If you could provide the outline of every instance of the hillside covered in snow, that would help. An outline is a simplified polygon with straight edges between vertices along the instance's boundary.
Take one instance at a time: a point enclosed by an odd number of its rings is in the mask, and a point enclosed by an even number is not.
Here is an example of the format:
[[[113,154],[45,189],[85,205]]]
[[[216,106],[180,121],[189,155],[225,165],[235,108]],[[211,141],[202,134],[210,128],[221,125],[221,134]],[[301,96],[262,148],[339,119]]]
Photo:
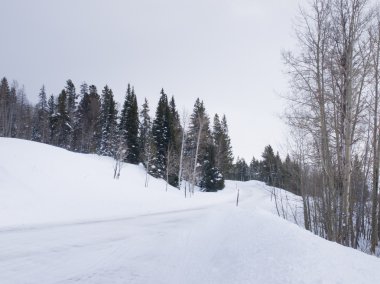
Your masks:
[[[277,216],[269,188],[262,183],[253,181],[243,183],[227,181],[225,189],[215,193],[197,192],[190,198],[185,199],[184,192],[169,186],[166,192],[165,181],[149,177],[149,186],[145,187],[145,171],[143,167],[124,163],[119,180],[113,179],[114,162],[111,158],[74,153],[48,145],[10,138],[0,138],[0,267],[1,283],[178,283],[380,283],[380,260],[376,258],[322,239]],[[236,206],[237,187],[240,193],[239,206]]]

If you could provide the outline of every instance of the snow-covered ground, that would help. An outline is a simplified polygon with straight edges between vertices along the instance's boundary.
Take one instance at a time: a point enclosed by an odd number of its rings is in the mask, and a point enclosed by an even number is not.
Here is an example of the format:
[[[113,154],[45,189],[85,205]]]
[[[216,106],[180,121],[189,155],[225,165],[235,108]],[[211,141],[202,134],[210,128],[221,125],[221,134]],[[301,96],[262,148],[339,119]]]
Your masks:
[[[183,192],[171,187],[166,192],[164,181],[150,178],[149,187],[144,187],[145,174],[143,168],[130,165],[124,165],[119,181],[113,179],[113,161],[109,158],[72,153],[58,148],[23,140],[0,138],[0,283],[226,283],[380,283],[380,259],[362,253],[324,240],[277,216],[268,188],[260,182],[235,183],[227,181],[226,189],[217,193],[196,193],[194,197],[185,199]],[[239,208],[235,206],[236,197],[236,185],[240,190]]]

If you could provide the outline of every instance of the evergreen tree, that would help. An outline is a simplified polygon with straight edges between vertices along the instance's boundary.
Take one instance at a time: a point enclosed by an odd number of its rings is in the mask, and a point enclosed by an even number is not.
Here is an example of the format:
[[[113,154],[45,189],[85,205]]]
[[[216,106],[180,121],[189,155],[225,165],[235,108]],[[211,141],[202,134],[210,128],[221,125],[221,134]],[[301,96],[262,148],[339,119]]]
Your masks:
[[[173,95],[169,103],[169,131],[170,135],[169,148],[168,156],[169,154],[171,156],[166,159],[171,163],[167,165],[167,175],[169,184],[173,186],[178,186],[179,159],[181,146],[182,131],[183,131],[181,126],[180,119],[176,106]]]
[[[234,179],[237,180],[241,181],[245,181],[249,180],[249,168],[244,158],[240,158],[238,156],[235,164],[233,167],[233,171]]]
[[[85,82],[81,86],[81,99],[78,105],[76,113],[76,122],[75,133],[73,139],[73,143],[75,146],[74,150],[85,153],[93,153],[96,151],[98,143],[96,142],[99,138],[100,134],[99,124],[100,120],[100,98],[94,85],[89,87]]]
[[[52,94],[49,98],[48,103],[48,115],[49,127],[48,125],[49,130],[49,134],[48,141],[49,144],[55,145],[54,140],[54,139],[56,136],[56,120],[56,114],[55,116],[56,107],[55,100],[53,95]]]
[[[283,164],[278,152],[277,152],[275,157],[275,161],[274,178],[273,185],[277,187],[285,188],[284,187],[284,173]]]
[[[179,115],[176,106],[175,100],[173,96],[172,97],[169,104],[169,124],[170,140],[171,144],[175,150],[175,152],[179,152],[181,141],[182,133],[182,129]]]
[[[101,101],[100,97],[97,92],[97,89],[95,85],[89,85],[89,111],[87,115],[87,119],[89,123],[87,135],[88,139],[88,152],[93,153],[97,152],[95,151],[100,148],[102,128],[101,121]]]
[[[221,122],[217,113],[214,117],[213,138],[215,146],[216,154],[216,163],[217,167],[221,170],[224,175],[228,175],[232,167],[233,163],[233,156],[231,143],[228,131],[227,120],[224,114]]]
[[[299,184],[300,186],[300,169],[297,163],[291,160],[289,155],[287,155],[284,163],[283,164],[283,185],[284,189],[285,189],[299,195],[301,194]]]
[[[67,149],[71,149],[72,148],[73,140],[73,136],[75,132],[75,127],[77,124],[75,113],[76,112],[77,96],[75,87],[72,81],[73,80],[68,79],[66,83],[65,89],[66,95],[66,110],[68,121],[70,125],[72,130],[67,138],[67,141],[68,145]]]
[[[16,137],[17,126],[16,125],[16,121],[18,113],[17,112],[17,84],[18,83],[14,82],[11,87],[8,99],[8,104],[6,116],[7,123],[6,134],[9,137]],[[32,119],[31,121],[32,115],[32,108],[30,108],[30,112],[28,116],[29,117],[26,117],[27,121],[23,121],[27,123],[28,123],[29,129],[31,129],[31,125]],[[28,135],[27,139],[31,139],[31,135]]]
[[[204,160],[203,167],[203,175],[200,184],[200,186],[203,190],[208,191],[215,191],[220,190],[224,188],[224,177],[222,173],[220,171],[215,165],[215,149],[214,145],[210,143],[206,147]]]
[[[87,114],[89,111],[89,92],[87,83],[83,82],[80,87],[80,100],[74,116],[74,127],[72,143],[72,150],[75,151],[87,153],[84,149],[84,145],[85,133],[88,127],[88,122],[86,118]]]
[[[65,90],[62,90],[62,91],[58,97],[57,111],[56,116],[56,135],[57,135],[55,139],[56,143],[56,145],[63,148],[68,149],[70,148],[70,140],[69,140],[72,132],[72,128],[70,124],[70,121],[67,109],[67,94]]]
[[[151,155],[152,153],[150,148],[150,144],[152,140],[152,124],[151,119],[149,113],[149,105],[147,100],[145,97],[144,104],[142,105],[142,109],[140,113],[140,119],[139,134],[140,132],[139,141],[139,150],[140,156],[139,161],[143,162],[146,167],[147,167],[146,162],[151,159]]]
[[[194,105],[193,111],[190,117],[190,122],[189,129],[186,141],[185,153],[185,157],[191,161],[190,168],[192,168],[191,181],[192,185],[198,184],[202,179],[205,172],[205,162],[208,161],[207,148],[208,146],[213,144],[211,132],[209,126],[209,118],[206,112],[203,101],[198,98]]]
[[[65,92],[66,90],[67,101],[66,99],[67,107],[67,112],[70,120],[73,121],[74,119],[75,112],[76,108],[76,104],[77,96],[75,87],[71,79],[70,79],[66,81]]]
[[[138,107],[137,100],[133,87],[132,90],[128,83],[128,86],[124,104],[122,109],[119,127],[119,131],[122,138],[125,141],[127,149],[126,162],[136,164],[138,164],[139,160],[139,147],[138,134],[139,126]]]
[[[272,147],[270,145],[266,146],[262,155],[263,161],[262,160],[263,165],[262,170],[262,180],[271,186],[275,184],[276,166],[276,158],[273,151]]]
[[[101,132],[100,147],[98,151],[99,155],[112,156],[115,154],[117,141],[117,115],[116,102],[114,101],[113,94],[112,90],[106,85],[102,91],[101,104]]]
[[[249,179],[252,180],[261,180],[261,165],[260,161],[255,159],[255,157],[253,157],[250,163],[249,168]]]
[[[213,142],[215,146],[215,159],[216,165],[220,168],[221,168],[223,152],[222,146],[223,140],[223,133],[219,117],[218,113],[214,115],[213,124],[213,129],[212,133],[213,137]]]
[[[223,173],[228,173],[232,166],[234,158],[233,155],[232,149],[231,140],[229,136],[229,132],[227,122],[226,116],[224,115],[223,115],[221,123],[222,135],[221,146],[220,144],[221,152],[221,159],[220,164],[219,166]]]
[[[48,105],[47,98],[45,90],[44,84],[40,90],[39,97],[39,101],[36,106],[35,109],[35,113],[33,127],[32,140],[40,142],[47,143],[48,142],[49,132],[49,118]]]
[[[11,88],[11,92],[12,100],[15,104],[16,110],[13,117],[14,119],[14,125],[11,127],[16,129],[12,136],[22,139],[26,139],[30,140],[32,137],[32,132],[33,110],[33,106],[28,102],[23,86],[19,89],[17,86],[17,82],[14,82]]]
[[[0,89],[0,136],[4,137],[8,136],[9,123],[8,118],[8,113],[10,101],[10,95],[11,97],[8,81],[5,77],[1,80]]]
[[[169,128],[170,115],[168,101],[167,96],[162,88],[160,95],[161,94],[156,111],[155,118],[153,122],[152,131],[156,152],[152,162],[151,172],[150,172],[153,176],[163,178],[165,177],[166,170],[166,166],[167,154],[169,149],[170,137],[171,134]]]
[[[198,133],[200,132],[200,136],[201,138],[199,148],[199,152],[198,156],[205,156],[204,153],[208,144],[212,143],[212,137],[209,126],[209,118],[206,112],[203,101],[198,98],[194,105],[193,111],[190,117],[190,124],[189,128],[187,148],[187,152],[192,152],[194,155],[196,146]]]

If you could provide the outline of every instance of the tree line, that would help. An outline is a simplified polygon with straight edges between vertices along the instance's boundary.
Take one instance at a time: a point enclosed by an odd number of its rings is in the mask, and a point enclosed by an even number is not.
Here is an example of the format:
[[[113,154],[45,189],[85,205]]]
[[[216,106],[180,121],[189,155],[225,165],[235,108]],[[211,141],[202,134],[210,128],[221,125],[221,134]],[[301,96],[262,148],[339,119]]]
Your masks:
[[[150,117],[150,110],[147,98],[139,108],[134,87],[128,84],[124,101],[121,106],[115,101],[112,89],[106,85],[99,94],[96,85],[81,84],[78,92],[72,81],[68,80],[58,96],[48,96],[44,86],[40,89],[38,102],[35,106],[28,102],[24,89],[15,82],[10,86],[5,76],[0,82],[0,136],[20,138],[44,143],[81,153],[92,153],[115,158],[116,162],[114,178],[120,175],[121,162],[136,164],[143,163],[149,175],[167,180],[167,184],[178,187],[184,186],[188,194],[192,194],[196,185],[206,191],[216,191],[224,188],[224,180],[233,165],[233,155],[226,117],[215,114],[212,125],[203,103],[200,99],[196,100],[192,113],[189,115],[184,111],[180,117],[174,97],[169,98],[162,88],[154,117]]]
[[[229,173],[228,178],[232,180],[244,181],[255,180],[264,182],[266,185],[284,189],[297,195],[301,194],[298,181],[300,172],[299,166],[288,154],[283,161],[277,151],[275,155],[272,145],[266,145],[260,159],[253,157],[249,164],[242,158],[237,157],[236,162],[233,164]]]

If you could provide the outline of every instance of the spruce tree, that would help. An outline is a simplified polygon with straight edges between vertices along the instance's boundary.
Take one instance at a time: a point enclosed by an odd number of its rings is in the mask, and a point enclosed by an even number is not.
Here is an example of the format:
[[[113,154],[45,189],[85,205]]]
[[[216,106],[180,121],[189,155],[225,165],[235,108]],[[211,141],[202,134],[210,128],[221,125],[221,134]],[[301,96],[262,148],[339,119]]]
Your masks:
[[[203,101],[198,98],[194,105],[193,111],[190,117],[190,124],[186,142],[185,155],[191,162],[192,173],[190,178],[192,186],[192,190],[193,192],[193,187],[201,181],[205,171],[205,162],[207,159],[207,147],[213,143],[211,134],[209,126],[209,118],[206,112]]]
[[[101,132],[100,147],[98,151],[99,155],[112,156],[115,154],[115,150],[117,141],[117,115],[116,102],[114,101],[113,94],[112,90],[106,85],[102,91],[101,102]]]
[[[263,164],[262,169],[262,180],[271,186],[275,184],[276,166],[276,158],[274,154],[273,149],[269,144],[268,146],[266,146],[262,155],[263,160],[262,163]]]
[[[170,137],[169,122],[170,118],[168,100],[166,94],[162,88],[160,95],[161,94],[156,111],[155,118],[153,122],[152,131],[155,147],[156,152],[153,161],[150,173],[156,177],[164,178],[166,171],[166,165],[167,155],[169,147]]]
[[[55,130],[56,132],[56,117],[55,113],[56,109],[55,99],[53,95],[52,94],[49,98],[48,103],[48,118],[49,124],[48,129],[49,127],[49,132],[48,143],[54,145],[54,138],[56,135]]]
[[[6,118],[5,131],[6,129],[5,135],[9,137],[16,137],[17,132],[16,119],[17,115],[19,115],[17,112],[17,92],[16,88],[18,84],[14,82],[10,90],[7,103]],[[31,106],[29,104],[30,108],[30,112],[25,121],[23,122],[28,124],[29,132],[31,128],[32,116],[32,114],[31,116],[33,110]],[[31,139],[31,135],[29,135],[25,138],[30,139]]]
[[[101,100],[99,94],[97,93],[97,89],[95,85],[89,85],[89,111],[87,115],[87,120],[89,121],[88,132],[88,152],[95,153],[100,146],[102,129],[101,120]]]
[[[199,148],[199,156],[203,156],[207,145],[212,142],[212,137],[209,126],[209,118],[206,112],[203,101],[201,101],[198,97],[194,105],[193,111],[190,117],[190,124],[189,128],[187,148],[187,152],[195,152],[197,140],[198,133],[200,132],[200,136],[201,138]]]
[[[208,144],[205,150],[205,154],[203,166],[203,175],[200,184],[200,186],[203,190],[208,191],[215,191],[220,190],[224,188],[224,177],[222,173],[220,171],[215,165],[215,159],[216,157],[215,152],[215,147],[212,143]]]
[[[275,157],[275,161],[274,178],[274,186],[282,188],[284,188],[284,171],[283,164],[278,152],[277,152]]]
[[[7,135],[6,131],[8,122],[7,117],[8,108],[9,104],[10,90],[8,82],[8,81],[5,77],[1,80],[0,89],[0,136],[6,137]]]
[[[70,120],[73,121],[74,119],[75,112],[76,108],[76,104],[77,96],[75,86],[72,81],[71,79],[70,79],[66,81],[65,92],[66,90],[67,102],[67,112]]]
[[[56,145],[58,146],[66,149],[70,149],[70,140],[69,140],[72,133],[72,128],[70,124],[70,121],[67,109],[67,94],[65,90],[62,90],[62,91],[58,97],[57,111],[56,116],[56,134],[57,136],[55,137]]]
[[[255,157],[253,157],[250,163],[249,168],[249,179],[252,180],[260,180],[261,175],[260,168],[261,170],[260,161],[255,159]]]
[[[244,158],[237,157],[236,162],[233,166],[231,171],[232,173],[232,178],[235,180],[241,181],[245,181],[249,180],[249,168]]]
[[[75,115],[76,109],[76,102],[77,98],[76,89],[72,81],[70,79],[66,81],[65,91],[66,93],[66,110],[69,123],[72,129],[72,130],[67,138],[68,144],[69,144],[67,148],[72,149],[73,140],[73,136],[75,132],[75,127],[77,124]]]
[[[46,143],[48,142],[49,132],[49,115],[47,98],[44,84],[40,90],[39,97],[39,101],[36,106],[35,108],[35,112],[33,126],[32,140],[35,141]]]
[[[179,152],[180,144],[181,144],[182,130],[180,119],[176,106],[176,105],[174,97],[173,95],[172,97],[169,104],[169,124],[170,140],[171,144],[175,150],[175,152]]]
[[[17,84],[11,87],[11,93],[13,100],[17,101],[16,107],[16,111],[17,115],[16,117],[17,128],[15,137],[23,139],[31,139],[32,135],[32,129],[33,111],[33,106],[29,103],[25,93],[24,86],[16,91],[17,85]]]
[[[139,161],[144,163],[145,167],[146,165],[147,167],[146,162],[149,158],[150,159],[151,152],[149,149],[149,144],[151,140],[152,134],[152,125],[151,118],[149,114],[150,108],[149,110],[149,105],[147,99],[145,98],[140,114],[140,119],[139,134],[140,132],[139,141],[139,150],[140,156]]]
[[[73,122],[74,128],[73,132],[72,145],[72,150],[84,153],[88,153],[84,148],[84,141],[86,134],[84,133],[88,130],[88,125],[86,117],[89,110],[89,92],[87,83],[83,82],[80,87],[80,100],[77,109],[75,110]]]
[[[222,172],[226,175],[228,174],[232,167],[234,158],[233,155],[232,149],[231,140],[229,136],[229,132],[227,122],[226,116],[224,114],[221,121],[221,129],[222,133],[220,142],[219,147],[220,151],[219,149],[220,158],[218,166]]]
[[[174,97],[173,95],[169,103],[169,131],[170,135],[169,148],[168,156],[169,154],[171,156],[166,159],[170,162],[167,166],[167,171],[168,183],[174,186],[178,186],[179,159],[181,146],[182,131],[183,131],[181,126],[180,119],[176,106]]]
[[[128,85],[127,91],[121,114],[120,122],[119,127],[119,132],[122,138],[125,142],[127,149],[126,162],[136,164],[138,164],[139,160],[139,144],[138,137],[139,123],[139,119],[137,99],[133,87],[132,90],[129,84]]]
[[[87,153],[94,153],[97,147],[100,134],[99,124],[100,120],[100,98],[94,85],[88,86],[85,82],[81,86],[81,99],[78,105],[76,112],[76,121],[75,134],[73,138],[74,145],[76,145],[75,150],[80,152]]]
[[[213,121],[213,129],[212,134],[213,138],[213,142],[215,146],[215,162],[217,167],[221,169],[223,173],[227,174],[227,172],[225,172],[223,168],[224,158],[225,153],[224,152],[224,135],[218,114],[215,114]]]

